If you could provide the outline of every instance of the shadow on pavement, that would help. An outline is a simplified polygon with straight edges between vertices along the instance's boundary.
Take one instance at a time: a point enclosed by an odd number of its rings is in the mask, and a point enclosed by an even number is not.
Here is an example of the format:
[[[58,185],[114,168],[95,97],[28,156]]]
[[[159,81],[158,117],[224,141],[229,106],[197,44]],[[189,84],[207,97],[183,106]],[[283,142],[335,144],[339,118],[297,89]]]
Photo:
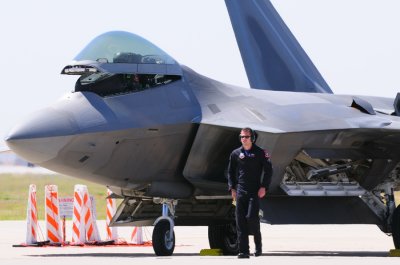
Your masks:
[[[263,256],[297,256],[301,257],[302,256],[306,257],[313,256],[336,257],[388,257],[389,253],[388,251],[270,251],[268,252],[263,254]]]
[[[51,258],[58,257],[108,257],[112,258],[115,257],[138,258],[149,257],[162,259],[163,258],[170,258],[176,256],[199,256],[199,253],[175,253],[171,256],[157,256],[153,253],[81,253],[67,254],[63,254],[59,253],[61,254],[50,254],[30,255],[26,255],[24,256],[33,257],[47,257]]]

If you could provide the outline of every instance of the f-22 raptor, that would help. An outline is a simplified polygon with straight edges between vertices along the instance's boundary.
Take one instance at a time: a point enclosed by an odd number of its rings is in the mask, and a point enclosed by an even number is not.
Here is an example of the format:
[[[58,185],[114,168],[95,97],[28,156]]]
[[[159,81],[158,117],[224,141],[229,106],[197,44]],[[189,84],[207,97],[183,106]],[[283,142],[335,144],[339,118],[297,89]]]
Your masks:
[[[394,202],[394,191],[399,189],[400,177],[400,96],[389,98],[365,96],[335,95],[272,5],[268,0],[225,0],[249,81],[251,89],[225,84],[203,76],[184,66],[150,42],[134,34],[120,31],[107,32],[94,39],[62,70],[62,74],[79,75],[74,91],[52,105],[32,115],[24,122],[13,128],[5,140],[8,146],[26,160],[51,170],[102,184],[110,188],[116,197],[124,198],[112,220],[114,226],[135,226],[154,225],[153,245],[156,255],[172,255],[175,247],[174,225],[208,226],[210,248],[221,248],[225,254],[236,254],[238,250],[232,200],[227,189],[226,169],[230,152],[240,144],[238,137],[241,127],[252,127],[257,133],[256,143],[270,152],[274,169],[272,180],[266,198],[261,201],[262,221],[271,224],[377,224],[382,231],[393,235],[395,247],[400,249],[400,209]]]

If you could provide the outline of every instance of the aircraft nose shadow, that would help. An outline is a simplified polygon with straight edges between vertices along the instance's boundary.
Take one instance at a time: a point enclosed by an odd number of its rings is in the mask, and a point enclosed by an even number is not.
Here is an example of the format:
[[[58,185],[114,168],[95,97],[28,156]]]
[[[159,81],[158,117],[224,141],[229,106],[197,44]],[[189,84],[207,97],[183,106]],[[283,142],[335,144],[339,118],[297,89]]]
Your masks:
[[[199,253],[174,253],[173,256],[157,256],[153,253],[71,253],[67,254],[62,253],[58,254],[39,254],[35,255],[33,254],[27,255],[25,256],[32,257],[45,257],[49,258],[66,257],[93,257],[114,258],[166,258],[170,258],[175,256],[179,256],[183,257],[188,256],[199,256]]]

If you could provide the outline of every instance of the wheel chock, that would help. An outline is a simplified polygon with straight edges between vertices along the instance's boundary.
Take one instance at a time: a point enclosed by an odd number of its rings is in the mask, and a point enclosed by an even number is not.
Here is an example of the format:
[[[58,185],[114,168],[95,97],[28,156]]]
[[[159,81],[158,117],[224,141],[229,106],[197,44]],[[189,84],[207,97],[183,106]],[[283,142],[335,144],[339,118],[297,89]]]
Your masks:
[[[389,253],[389,257],[400,257],[400,249],[391,249]]]
[[[202,249],[200,252],[200,256],[222,256],[223,254],[223,253],[222,249]]]

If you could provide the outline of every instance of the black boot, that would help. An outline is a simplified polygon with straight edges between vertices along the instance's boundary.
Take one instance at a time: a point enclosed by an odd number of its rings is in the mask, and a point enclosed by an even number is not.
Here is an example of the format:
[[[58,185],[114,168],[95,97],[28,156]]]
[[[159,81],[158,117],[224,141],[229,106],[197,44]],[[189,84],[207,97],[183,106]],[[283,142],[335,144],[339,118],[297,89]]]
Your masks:
[[[260,246],[256,246],[256,249],[254,253],[254,256],[257,257],[262,255],[262,247]]]
[[[249,254],[245,253],[239,253],[238,256],[239,259],[245,258],[249,258],[250,257]]]

